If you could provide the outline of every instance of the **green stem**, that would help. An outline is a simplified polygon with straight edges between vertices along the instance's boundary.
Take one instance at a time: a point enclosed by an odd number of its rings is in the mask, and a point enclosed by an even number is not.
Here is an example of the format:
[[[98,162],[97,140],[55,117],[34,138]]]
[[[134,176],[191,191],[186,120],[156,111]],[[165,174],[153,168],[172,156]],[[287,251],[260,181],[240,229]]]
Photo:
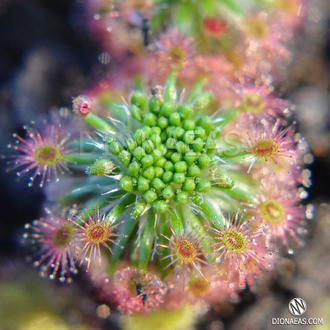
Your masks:
[[[229,109],[231,110],[227,110],[222,113],[219,114],[219,117],[223,119],[223,121],[219,122],[219,125],[225,126],[226,125],[230,122],[235,119],[240,112],[238,109]]]
[[[106,221],[111,221],[111,223],[113,223],[118,220],[127,209],[127,207],[135,202],[136,197],[134,194],[130,194],[126,197],[120,202],[110,211],[106,217]]]
[[[163,96],[165,102],[169,102],[173,101],[173,97],[175,93],[176,87],[176,77],[175,72],[171,72],[169,75],[165,85]]]
[[[241,6],[234,0],[221,0],[221,5],[222,5],[228,8],[228,9],[236,14],[244,16],[245,13],[244,12]]]
[[[104,120],[95,114],[93,113],[88,113],[84,118],[87,123],[88,123],[95,128],[102,131],[108,131],[115,132],[109,123]]]
[[[162,234],[170,238],[171,236],[170,226],[169,225],[164,214],[163,213],[160,217],[159,221],[158,230],[158,244],[167,245],[169,244],[169,242],[166,238],[161,235]],[[169,250],[165,248],[160,247],[158,250],[157,267],[160,269],[164,269],[168,264],[168,259],[160,260],[165,257],[169,254]],[[162,279],[163,278],[164,278],[168,275],[171,270],[170,267],[161,272]]]
[[[252,196],[251,192],[248,192],[236,186],[231,189],[229,189],[225,191],[228,195],[234,198],[244,202],[249,203],[251,202],[251,198]],[[221,190],[220,187],[219,190]]]
[[[69,147],[76,151],[85,152],[93,152],[100,149],[98,149],[91,143],[91,139],[87,139],[79,138],[80,139],[75,139],[69,143]]]
[[[235,146],[236,150],[234,151],[228,150],[224,150],[217,153],[218,156],[223,159],[236,158],[238,157],[239,158],[246,156],[248,153],[248,148],[245,146]]]
[[[84,186],[86,187],[76,188],[72,191],[71,192],[66,194],[61,198],[59,203],[64,206],[67,205],[80,202],[84,199],[85,195],[92,194],[90,193],[95,193],[95,187],[91,186]]]
[[[118,244],[125,247],[128,241],[133,234],[134,230],[140,220],[132,217],[129,217],[123,224],[120,228],[120,232],[123,236],[119,237]],[[114,246],[113,251],[113,253],[110,258],[109,265],[109,273],[112,274],[115,272],[118,261],[123,252],[123,249],[118,246]]]
[[[118,102],[114,101],[110,98],[104,98],[100,101],[106,106],[113,117],[122,122],[125,123],[127,122],[127,116],[125,112],[118,104]]]
[[[94,153],[73,153],[71,154],[63,155],[62,159],[66,161],[71,162],[78,164],[87,165],[92,164],[96,161],[95,160],[100,156]]]
[[[140,77],[136,77],[135,81],[135,85],[134,90],[136,90],[142,92],[144,91],[144,88],[143,83]]]
[[[199,194],[195,193],[192,193],[190,197],[193,202],[200,208],[202,212],[209,220],[213,222],[216,217],[222,224],[223,225],[224,225],[224,221],[222,215],[219,215],[215,209],[213,207],[205,198],[206,197],[202,198]]]
[[[183,224],[180,218],[177,214],[173,213],[172,215],[171,213],[171,221],[172,227],[177,236],[178,235],[184,230]]]
[[[212,244],[212,242],[208,233],[204,226],[205,222],[205,220],[200,216],[195,215],[190,212],[189,217],[189,222],[192,229],[193,227],[195,231],[202,237],[203,237],[203,243],[207,246],[203,249],[209,253],[211,253],[213,250],[210,245]]]
[[[101,209],[110,204],[109,200],[109,196],[105,195],[101,195],[96,198],[88,200],[88,202],[84,204],[84,208],[81,209],[81,213],[80,213],[82,218],[86,218],[88,217],[88,213],[93,213],[96,208],[97,208]]]
[[[105,105],[109,110],[114,106],[118,104],[110,98],[112,97],[108,97],[108,95],[106,96],[102,96],[100,99],[101,103]]]
[[[148,213],[146,224],[140,239],[141,239],[139,246],[139,255],[138,268],[142,270],[146,270],[149,261],[152,248],[155,238],[155,215],[154,213],[151,209]]]
[[[187,103],[191,103],[196,96],[202,92],[204,84],[206,80],[205,78],[201,78],[195,83],[191,90],[187,99]]]
[[[196,228],[196,230],[202,230],[203,234],[206,234],[206,231],[204,227],[203,221],[204,220],[200,218],[195,214],[188,210],[189,214],[185,214],[188,219],[188,215],[189,217],[189,222],[188,222],[191,228]],[[205,220],[204,221],[205,223]]]

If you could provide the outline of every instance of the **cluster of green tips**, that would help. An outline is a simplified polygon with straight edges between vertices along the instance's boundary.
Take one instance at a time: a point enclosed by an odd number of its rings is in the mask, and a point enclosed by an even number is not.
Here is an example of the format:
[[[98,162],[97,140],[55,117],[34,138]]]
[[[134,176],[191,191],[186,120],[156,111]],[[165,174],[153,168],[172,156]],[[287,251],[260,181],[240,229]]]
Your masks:
[[[111,136],[106,141],[109,151],[117,157],[119,161],[127,167],[127,174],[120,179],[119,185],[122,190],[135,193],[140,197],[133,211],[133,217],[139,217],[147,207],[147,205],[151,205],[156,213],[163,213],[168,210],[172,203],[183,204],[187,203],[190,195],[195,192],[208,192],[211,188],[211,182],[209,178],[209,169],[216,146],[215,139],[219,135],[219,131],[213,127],[212,119],[204,115],[197,120],[192,119],[197,114],[199,105],[203,107],[210,102],[209,94],[200,94],[191,103],[183,104],[163,100],[162,93],[157,89],[149,100],[143,92],[136,92],[131,98],[130,112],[132,116],[144,126],[136,130],[133,137],[126,140],[124,145]]]

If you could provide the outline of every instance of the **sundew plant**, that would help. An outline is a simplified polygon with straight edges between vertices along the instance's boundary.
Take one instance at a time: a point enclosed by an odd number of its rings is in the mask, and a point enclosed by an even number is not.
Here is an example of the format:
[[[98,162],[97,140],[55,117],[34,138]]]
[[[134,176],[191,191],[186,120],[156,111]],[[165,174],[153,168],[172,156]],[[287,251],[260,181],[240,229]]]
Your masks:
[[[25,237],[32,250],[31,258],[43,275],[61,282],[73,282],[78,271],[86,271],[101,300],[123,315],[123,327],[129,329],[150,329],[161,321],[165,329],[183,329],[209,308],[224,301],[237,302],[243,290],[249,289],[255,292],[274,274],[281,259],[304,244],[305,221],[312,218],[310,207],[301,206],[301,201],[307,194],[304,188],[310,186],[310,172],[303,166],[308,147],[302,136],[296,131],[292,104],[282,97],[281,83],[286,77],[286,68],[294,56],[290,51],[290,42],[304,23],[306,7],[302,0],[247,1],[224,0],[202,1],[122,1],[90,0],[85,5],[90,30],[102,43],[105,51],[99,56],[102,63],[113,62],[105,79],[73,98],[70,125],[62,117],[25,127],[26,137],[14,136],[16,143],[8,146],[16,152],[8,156],[8,170],[16,170],[19,177],[30,175],[30,185],[47,186],[57,197],[56,203],[47,203],[45,214],[39,219],[25,226]],[[78,124],[87,134],[79,133]]]

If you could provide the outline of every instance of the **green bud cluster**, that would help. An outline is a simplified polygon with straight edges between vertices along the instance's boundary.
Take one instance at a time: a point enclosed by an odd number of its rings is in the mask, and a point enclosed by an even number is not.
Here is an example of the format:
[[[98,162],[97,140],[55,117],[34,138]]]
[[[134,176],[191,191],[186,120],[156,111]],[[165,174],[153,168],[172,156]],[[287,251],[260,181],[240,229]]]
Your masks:
[[[126,166],[129,174],[122,177],[119,183],[120,188],[129,192],[134,192],[141,197],[134,208],[133,215],[138,218],[150,204],[157,213],[163,213],[168,210],[170,203],[185,204],[192,193],[201,192],[208,192],[211,188],[211,181],[201,176],[201,172],[209,167],[212,162],[212,156],[215,151],[217,132],[210,117],[202,116],[196,120],[192,119],[192,115],[198,106],[198,111],[206,110],[210,100],[204,100],[210,95],[199,94],[192,103],[180,104],[173,102],[164,102],[162,96],[158,94],[148,98],[143,92],[135,92],[131,98],[130,112],[133,117],[142,124],[143,128],[136,130],[133,138],[127,139],[125,146],[112,137],[106,141],[111,153],[116,156],[121,163]],[[208,173],[206,169],[206,175],[208,179]]]
[[[216,168],[211,168],[210,171],[210,177],[212,178],[213,184],[214,184],[223,189],[232,189],[234,186],[234,181],[233,179],[227,170]]]
[[[98,159],[100,160],[96,160],[89,168],[88,166],[87,173],[90,175],[94,175],[98,176],[109,175],[113,172],[115,168],[115,164],[111,161],[107,159]]]

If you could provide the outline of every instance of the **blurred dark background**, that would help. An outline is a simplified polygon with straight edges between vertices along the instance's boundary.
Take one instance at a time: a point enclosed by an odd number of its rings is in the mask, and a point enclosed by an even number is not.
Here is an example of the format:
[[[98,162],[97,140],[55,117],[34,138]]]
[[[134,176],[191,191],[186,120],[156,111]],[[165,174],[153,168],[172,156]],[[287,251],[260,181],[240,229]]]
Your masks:
[[[98,43],[87,30],[86,18],[82,6],[83,1],[56,0],[0,0],[0,110],[1,136],[0,154],[7,154],[6,145],[12,141],[11,134],[15,132],[23,134],[22,125],[26,124],[53,109],[70,106],[72,96],[93,85],[107,70],[107,66],[98,61],[98,56],[102,51]],[[325,1],[318,1],[317,13],[322,13],[320,21],[313,19],[315,13],[311,12],[307,26],[300,34],[294,46],[295,58],[289,70],[289,77],[283,84],[289,92],[288,96],[298,105],[296,114],[302,134],[305,135],[314,153],[314,161],[309,167],[312,172],[313,185],[308,190],[309,198],[304,202],[315,205],[315,220],[308,222],[309,231],[307,245],[303,251],[287,257],[281,273],[271,282],[267,292],[256,297],[248,292],[243,294],[243,302],[234,307],[211,312],[200,325],[200,329],[269,329],[262,322],[258,324],[258,313],[261,307],[272,318],[274,314],[281,315],[281,310],[287,307],[278,303],[296,295],[309,294],[308,285],[320,284],[323,292],[318,299],[329,299],[330,284],[329,263],[330,221],[329,217],[330,187],[329,129],[330,97],[329,91],[330,33],[329,4]],[[24,224],[38,218],[41,212],[44,196],[37,185],[32,188],[27,187],[28,177],[17,182],[15,172],[5,173],[6,162],[2,160],[0,171],[0,267],[4,267],[12,258],[24,258],[20,242]],[[90,292],[85,289],[80,289],[88,296]],[[328,280],[323,278],[329,273]],[[109,323],[102,325],[109,328]],[[294,269],[289,271],[285,267]]]
[[[92,84],[101,76],[106,67],[98,62],[98,55],[100,50],[85,28],[84,15],[81,4],[64,0],[55,1],[14,0],[0,3],[0,108],[1,136],[3,143],[1,143],[1,154],[7,153],[6,146],[11,141],[11,134],[16,132],[24,136],[23,125],[42,116],[52,110],[71,105],[71,97],[78,94]],[[27,188],[28,176],[17,182],[14,171],[4,175],[5,160],[1,162],[1,216],[3,229],[0,234],[1,254],[10,255],[18,251],[17,237],[20,228],[26,222],[37,218],[43,201],[43,195],[38,186]]]

